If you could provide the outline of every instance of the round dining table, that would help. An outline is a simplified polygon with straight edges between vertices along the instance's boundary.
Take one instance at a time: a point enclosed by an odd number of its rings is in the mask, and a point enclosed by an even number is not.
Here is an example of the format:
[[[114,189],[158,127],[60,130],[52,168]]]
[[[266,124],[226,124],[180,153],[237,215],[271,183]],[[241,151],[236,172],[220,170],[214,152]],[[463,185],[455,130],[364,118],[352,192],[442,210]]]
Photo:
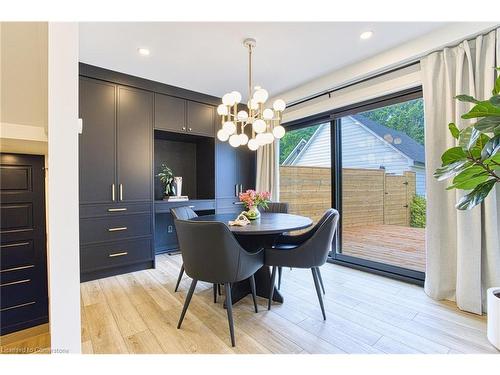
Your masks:
[[[279,236],[285,233],[310,227],[313,223],[311,219],[307,217],[297,215],[280,213],[261,213],[260,218],[252,221],[247,225],[243,226],[229,226],[229,221],[235,220],[237,215],[233,214],[224,214],[204,215],[189,219],[195,221],[216,221],[225,223],[234,235],[241,246],[246,250],[250,252],[258,251],[263,248],[267,248],[271,247]],[[255,274],[256,294],[261,297],[265,298],[269,298],[271,283],[271,274],[268,266],[262,266]],[[233,304],[251,293],[249,280],[244,280],[233,284],[231,290]],[[273,301],[283,303],[283,297],[273,284],[274,291],[273,296]]]

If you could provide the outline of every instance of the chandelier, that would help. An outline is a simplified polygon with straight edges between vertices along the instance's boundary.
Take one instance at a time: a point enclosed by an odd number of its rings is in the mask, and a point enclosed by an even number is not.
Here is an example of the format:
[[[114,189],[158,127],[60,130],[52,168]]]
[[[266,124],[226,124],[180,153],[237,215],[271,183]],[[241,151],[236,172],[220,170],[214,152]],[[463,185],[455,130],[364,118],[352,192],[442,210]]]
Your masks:
[[[248,49],[248,95],[247,110],[238,110],[238,105],[242,99],[242,95],[237,91],[225,94],[222,98],[222,103],[217,107],[217,112],[221,117],[221,128],[217,133],[217,137],[221,142],[229,141],[230,146],[235,147],[247,145],[250,150],[255,151],[261,146],[273,143],[275,139],[281,139],[285,134],[285,128],[281,126],[282,114],[286,106],[285,102],[280,99],[275,100],[273,104],[273,108],[266,108],[265,103],[268,98],[268,92],[263,88],[259,86],[252,88],[252,51],[256,45],[255,39],[244,39],[243,45]],[[249,138],[250,132],[245,130],[246,126],[251,126],[251,138]]]

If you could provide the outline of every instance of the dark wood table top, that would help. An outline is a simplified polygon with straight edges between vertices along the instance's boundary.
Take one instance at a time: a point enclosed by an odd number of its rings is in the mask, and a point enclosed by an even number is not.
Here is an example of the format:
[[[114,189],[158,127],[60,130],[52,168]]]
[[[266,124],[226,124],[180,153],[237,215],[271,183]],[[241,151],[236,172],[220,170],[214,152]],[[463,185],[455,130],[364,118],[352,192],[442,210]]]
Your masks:
[[[313,222],[310,218],[292,214],[272,213],[261,213],[261,217],[258,219],[245,226],[228,226],[231,231],[235,234],[242,235],[254,235],[277,234],[307,228],[311,226]],[[205,215],[190,219],[197,221],[218,221],[223,222],[227,225],[229,221],[235,220],[237,215],[233,214],[216,214],[214,215]]]

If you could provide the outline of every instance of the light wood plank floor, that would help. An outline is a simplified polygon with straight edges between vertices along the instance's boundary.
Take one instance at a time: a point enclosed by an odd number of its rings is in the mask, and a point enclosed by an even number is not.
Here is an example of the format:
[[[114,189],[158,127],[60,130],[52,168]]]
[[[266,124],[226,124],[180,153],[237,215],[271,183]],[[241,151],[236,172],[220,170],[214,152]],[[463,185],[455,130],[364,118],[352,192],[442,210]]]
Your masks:
[[[180,255],[162,255],[157,257],[157,268],[84,283],[81,284],[82,307],[82,343],[84,353],[307,353],[499,353],[486,341],[486,318],[461,312],[450,302],[437,302],[427,297],[419,287],[331,264],[324,265],[321,270],[326,289],[325,303],[328,321],[323,321],[314,288],[310,270],[284,269],[282,287],[285,304],[274,304],[271,311],[266,310],[266,299],[258,298],[260,313],[254,314],[250,296],[235,304],[233,311],[235,320],[236,348],[231,348],[226,314],[220,297],[218,304],[213,303],[211,285],[199,283],[181,330],[175,329],[190,280],[185,276],[177,293],[173,292],[181,261]]]
[[[425,229],[400,226],[396,225],[370,225],[368,226],[353,226],[343,227],[342,246],[342,253],[344,254],[410,269],[425,272]]]
[[[40,325],[16,332],[1,336],[0,337],[0,354],[46,354],[50,353],[50,339],[49,324],[48,323]]]

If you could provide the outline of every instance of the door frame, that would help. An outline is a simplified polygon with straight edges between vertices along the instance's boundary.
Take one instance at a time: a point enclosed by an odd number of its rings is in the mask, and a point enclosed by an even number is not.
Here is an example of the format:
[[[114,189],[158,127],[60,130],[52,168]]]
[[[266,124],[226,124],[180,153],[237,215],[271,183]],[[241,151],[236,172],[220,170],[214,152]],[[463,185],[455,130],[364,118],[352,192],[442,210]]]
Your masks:
[[[284,124],[288,131],[330,122],[331,169],[332,167],[331,180],[331,206],[341,213],[337,231],[332,244],[332,250],[328,258],[328,262],[345,266],[419,285],[424,285],[425,273],[401,267],[346,255],[341,253],[342,225],[342,188],[342,180],[341,127],[340,121],[342,117],[399,103],[423,97],[422,85],[353,104],[297,120]]]

